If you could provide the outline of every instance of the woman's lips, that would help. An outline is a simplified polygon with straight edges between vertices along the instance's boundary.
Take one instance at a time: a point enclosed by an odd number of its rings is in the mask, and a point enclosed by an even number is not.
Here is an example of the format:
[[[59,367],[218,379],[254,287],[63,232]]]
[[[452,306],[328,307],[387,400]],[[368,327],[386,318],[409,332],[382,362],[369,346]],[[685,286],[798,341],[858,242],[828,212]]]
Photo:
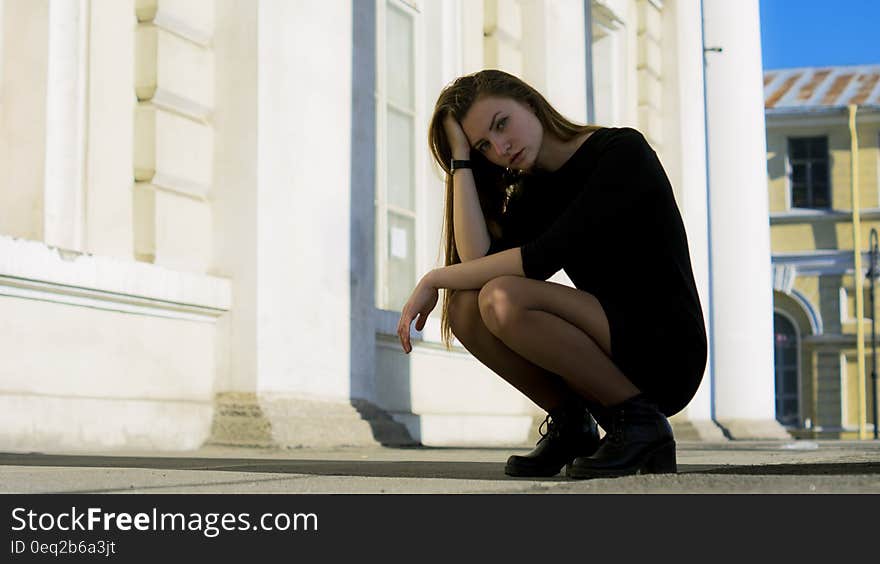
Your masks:
[[[512,165],[518,162],[521,158],[523,154],[524,150],[525,149],[521,149],[517,154],[513,155],[515,156],[511,159],[510,164]]]

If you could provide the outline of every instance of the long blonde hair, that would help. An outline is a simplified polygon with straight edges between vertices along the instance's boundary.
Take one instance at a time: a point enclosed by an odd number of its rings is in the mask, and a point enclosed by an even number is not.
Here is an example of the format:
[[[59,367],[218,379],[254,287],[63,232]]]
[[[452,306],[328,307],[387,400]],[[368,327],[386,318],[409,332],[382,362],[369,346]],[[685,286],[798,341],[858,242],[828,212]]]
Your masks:
[[[446,192],[443,230],[445,265],[461,263],[455,243],[453,217],[453,182],[449,167],[452,154],[443,126],[444,117],[450,113],[460,124],[475,101],[483,97],[490,96],[512,99],[530,107],[544,128],[544,132],[564,142],[600,128],[596,126],[575,124],[556,111],[538,91],[517,77],[499,70],[489,69],[460,77],[442,90],[438,98],[428,130],[428,141],[433,158],[446,173]],[[479,152],[471,151],[471,159],[478,197],[489,232],[496,238],[501,235],[500,221],[507,198],[520,186],[524,179],[524,174],[511,172],[490,162]],[[449,318],[449,304],[455,291],[447,289],[444,293],[441,321],[441,336],[447,349],[451,348],[452,334]]]

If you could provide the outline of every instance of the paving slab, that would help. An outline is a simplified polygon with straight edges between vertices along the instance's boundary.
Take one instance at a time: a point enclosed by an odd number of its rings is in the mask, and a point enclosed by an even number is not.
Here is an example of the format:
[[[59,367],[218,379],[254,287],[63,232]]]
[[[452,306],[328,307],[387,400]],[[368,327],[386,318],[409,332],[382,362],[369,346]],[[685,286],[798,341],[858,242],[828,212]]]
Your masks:
[[[112,452],[0,453],[0,493],[423,493],[428,494],[545,493],[576,494],[613,493],[880,493],[880,441],[731,441],[720,443],[678,442],[678,474],[633,476],[613,479],[571,480],[562,475],[551,478],[529,479],[508,477],[502,472],[508,455],[525,452],[529,449],[388,447],[272,450],[207,446],[192,452]]]

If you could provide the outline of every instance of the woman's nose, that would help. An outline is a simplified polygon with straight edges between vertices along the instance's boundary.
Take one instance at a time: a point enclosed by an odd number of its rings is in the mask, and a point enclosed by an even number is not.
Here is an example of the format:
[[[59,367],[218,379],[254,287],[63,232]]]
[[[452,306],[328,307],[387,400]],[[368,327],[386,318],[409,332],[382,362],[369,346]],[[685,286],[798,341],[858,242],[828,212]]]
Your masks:
[[[504,157],[508,151],[508,143],[504,140],[500,139],[496,139],[492,141],[495,150],[499,157]]]

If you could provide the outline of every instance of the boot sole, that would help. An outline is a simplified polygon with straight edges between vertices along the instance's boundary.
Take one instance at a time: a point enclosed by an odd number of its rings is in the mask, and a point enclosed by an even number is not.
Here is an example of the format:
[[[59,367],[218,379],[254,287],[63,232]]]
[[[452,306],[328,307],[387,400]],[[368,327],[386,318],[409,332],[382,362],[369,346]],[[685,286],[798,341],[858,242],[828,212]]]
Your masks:
[[[629,466],[617,468],[587,468],[575,466],[571,464],[566,466],[566,476],[575,479],[610,478],[646,474],[672,474],[677,473],[677,465],[675,451],[675,441],[671,440],[655,447],[639,460]]]
[[[566,472],[572,461],[579,456],[589,456],[597,451],[600,442],[597,439],[595,447],[583,450],[582,453],[588,452],[591,454],[578,454],[571,458],[566,462],[560,464],[555,470],[552,468],[543,468],[525,465],[512,464],[508,461],[505,466],[504,473],[509,476],[516,477],[552,477],[556,476],[565,469]],[[523,459],[528,460],[528,457],[513,456],[512,459]]]

